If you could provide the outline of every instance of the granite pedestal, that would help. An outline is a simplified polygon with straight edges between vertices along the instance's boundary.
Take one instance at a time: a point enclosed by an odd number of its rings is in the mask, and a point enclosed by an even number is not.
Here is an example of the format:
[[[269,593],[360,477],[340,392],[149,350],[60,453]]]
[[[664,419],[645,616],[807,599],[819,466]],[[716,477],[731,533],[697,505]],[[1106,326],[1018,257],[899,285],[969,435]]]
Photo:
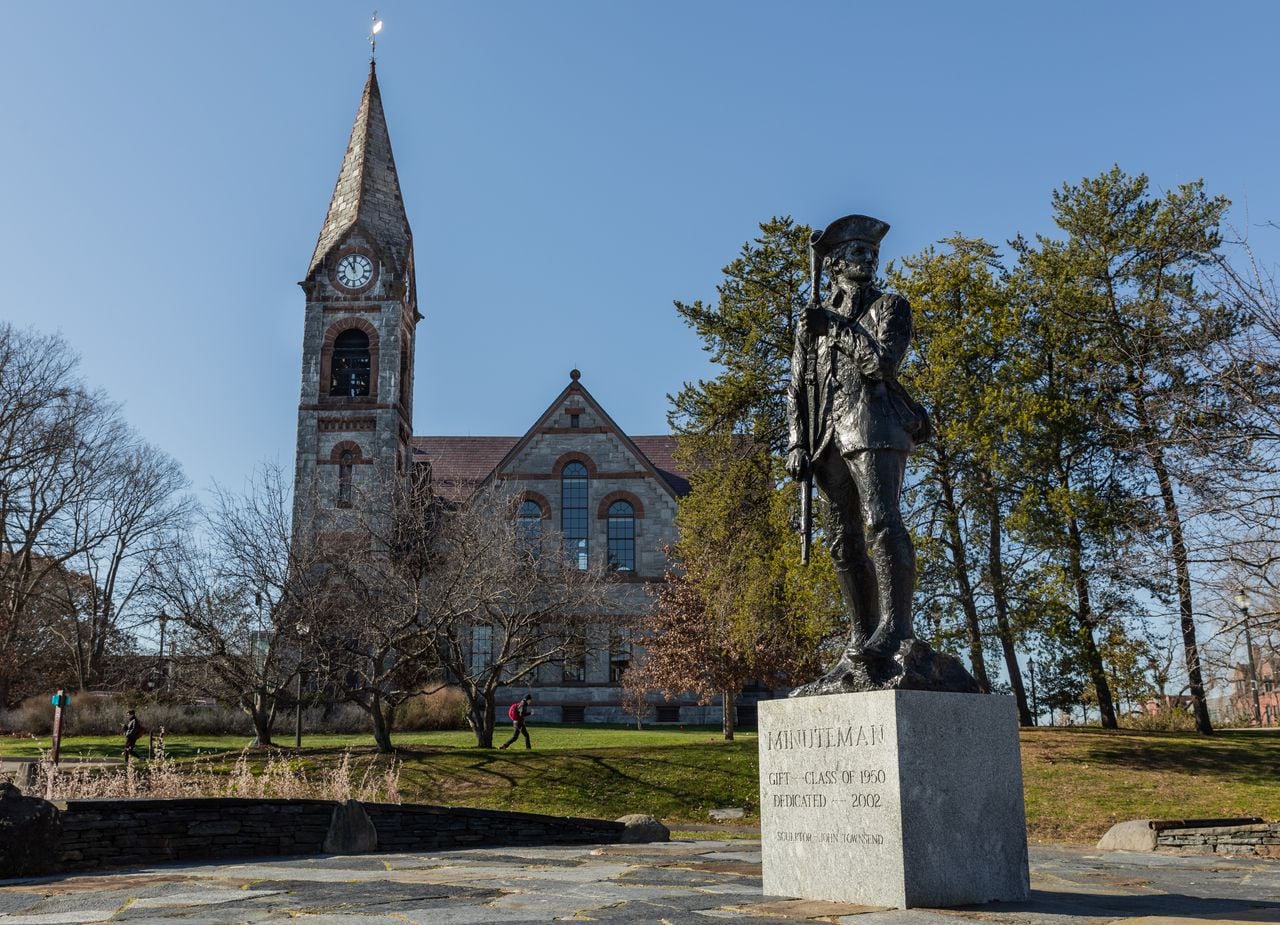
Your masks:
[[[765,894],[900,908],[939,907],[1028,898],[1029,872],[1016,709],[1011,697],[898,690],[786,699],[759,703],[760,807]]]

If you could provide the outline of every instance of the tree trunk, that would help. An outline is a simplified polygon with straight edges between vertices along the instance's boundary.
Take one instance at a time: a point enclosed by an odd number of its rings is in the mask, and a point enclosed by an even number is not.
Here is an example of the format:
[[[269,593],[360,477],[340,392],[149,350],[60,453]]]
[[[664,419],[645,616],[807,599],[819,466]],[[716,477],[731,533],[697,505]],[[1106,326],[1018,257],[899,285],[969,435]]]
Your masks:
[[[480,748],[493,748],[493,742],[495,722],[495,691],[464,687],[464,693],[468,699],[467,721],[476,739],[476,745]]]
[[[1186,547],[1181,523],[1179,507],[1162,450],[1151,435],[1150,428],[1144,424],[1146,449],[1156,475],[1163,504],[1174,564],[1179,601],[1180,623],[1184,646],[1184,655],[1197,731],[1203,735],[1212,735],[1214,731],[1208,711],[1202,676],[1194,614],[1192,587]],[[1145,402],[1138,402],[1140,420],[1146,416]]]
[[[983,472],[983,479],[987,506],[989,535],[988,554],[988,567],[991,583],[997,629],[1019,716],[1020,726],[1028,727],[1034,724],[1015,650],[1013,635],[1008,616],[1008,597],[1003,572],[1002,549],[1002,525],[999,502],[990,474]]]
[[[384,716],[382,700],[378,693],[374,692],[371,697],[370,708],[369,712],[372,720],[375,744],[379,753],[386,754],[393,752],[393,748],[391,740],[390,725],[394,708],[388,708]]]
[[[725,741],[734,741],[734,708],[735,692],[731,691],[724,691],[722,694],[722,704],[723,736]]]
[[[1105,674],[1103,663],[1093,635],[1093,621],[1087,576],[1084,571],[1081,533],[1077,520],[1071,516],[1068,520],[1068,527],[1071,544],[1069,559],[1071,576],[1077,596],[1077,634],[1084,649],[1086,664],[1096,693],[1102,728],[1117,729],[1118,725],[1110,690]]]
[[[937,450],[939,484],[941,489],[944,512],[943,518],[948,535],[948,547],[951,553],[962,610],[964,614],[971,655],[972,673],[982,693],[991,693],[991,685],[985,669],[985,661],[980,622],[974,592],[970,578],[965,541],[960,528],[960,519],[946,451],[940,444]]]
[[[253,725],[258,746],[270,746],[274,744],[272,740],[274,715],[274,709],[269,706],[269,698],[264,692],[258,691],[253,694],[251,703],[247,709]]]

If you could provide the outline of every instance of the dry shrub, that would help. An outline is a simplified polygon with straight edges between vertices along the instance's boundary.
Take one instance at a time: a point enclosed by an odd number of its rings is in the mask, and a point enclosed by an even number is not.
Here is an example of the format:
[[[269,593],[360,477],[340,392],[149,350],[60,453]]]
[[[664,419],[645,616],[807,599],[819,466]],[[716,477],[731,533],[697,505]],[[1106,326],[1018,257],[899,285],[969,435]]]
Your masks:
[[[1127,719],[1123,724],[1125,728],[1146,732],[1192,731],[1196,729],[1194,716],[1179,705],[1162,705],[1156,712],[1135,714]]]
[[[187,763],[176,763],[165,751],[162,736],[156,736],[154,757],[149,761],[107,766],[78,764],[61,767],[54,765],[47,753],[42,753],[34,786],[29,789],[48,799],[227,797],[347,800],[400,803],[399,779],[402,767],[400,761],[356,760],[345,750],[336,764],[320,769],[315,776],[309,775],[303,762],[272,751],[256,771],[248,750],[242,751],[229,772],[220,771],[206,758]]]
[[[405,703],[397,710],[395,726],[398,731],[419,731],[450,730],[466,728],[466,718],[467,701],[461,690],[455,687],[447,687],[425,694],[416,696]],[[365,729],[369,725],[366,718]]]
[[[248,716],[236,707],[210,701],[180,702],[136,696],[72,692],[64,723],[64,736],[119,736],[128,710],[134,708],[145,727],[156,730],[163,728],[171,735],[255,735]],[[458,689],[450,688],[412,699],[398,711],[396,726],[402,731],[410,731],[465,728],[465,698]],[[341,702],[303,707],[303,734],[364,734],[370,731],[369,715],[354,704]],[[51,736],[53,711],[47,696],[31,698],[12,710],[0,710],[0,735]],[[293,703],[281,703],[276,716],[276,731],[293,730]]]
[[[120,734],[127,710],[134,709],[145,726],[152,729],[166,728],[170,733],[192,735],[253,734],[252,725],[243,711],[210,701],[181,703],[126,695],[71,692],[71,704],[64,714],[64,736],[99,736]],[[0,733],[17,733],[46,737],[52,732],[53,709],[47,696],[31,698],[12,710],[0,710]]]

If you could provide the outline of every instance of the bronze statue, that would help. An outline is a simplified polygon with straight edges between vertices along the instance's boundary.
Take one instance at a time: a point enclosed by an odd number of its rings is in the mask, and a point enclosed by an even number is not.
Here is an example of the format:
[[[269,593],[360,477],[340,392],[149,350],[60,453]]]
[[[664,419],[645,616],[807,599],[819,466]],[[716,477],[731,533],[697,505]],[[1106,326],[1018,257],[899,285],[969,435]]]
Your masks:
[[[900,514],[900,497],[907,459],[915,445],[930,438],[928,413],[908,395],[896,378],[912,336],[911,308],[906,298],[874,288],[880,242],[890,227],[885,222],[860,214],[838,219],[810,237],[813,285],[810,303],[797,324],[789,397],[790,438],[786,469],[802,484],[804,554],[807,558],[811,485],[816,484],[827,503],[829,516],[825,531],[850,626],[849,640],[838,662],[820,679],[795,691],[792,696],[898,687],[976,692],[976,684],[955,657],[935,653],[914,637],[911,609],[916,573],[914,546]],[[825,299],[820,292],[823,271],[829,282]]]

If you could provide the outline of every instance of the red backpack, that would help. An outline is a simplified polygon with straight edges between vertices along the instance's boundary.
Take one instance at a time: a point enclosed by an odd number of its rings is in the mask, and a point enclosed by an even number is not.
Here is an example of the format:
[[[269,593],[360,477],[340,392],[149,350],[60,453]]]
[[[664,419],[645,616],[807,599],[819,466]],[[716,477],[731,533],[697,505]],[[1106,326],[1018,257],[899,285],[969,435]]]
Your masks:
[[[513,722],[518,722],[522,719],[521,710],[522,702],[515,702],[509,708],[508,713],[509,719]]]

